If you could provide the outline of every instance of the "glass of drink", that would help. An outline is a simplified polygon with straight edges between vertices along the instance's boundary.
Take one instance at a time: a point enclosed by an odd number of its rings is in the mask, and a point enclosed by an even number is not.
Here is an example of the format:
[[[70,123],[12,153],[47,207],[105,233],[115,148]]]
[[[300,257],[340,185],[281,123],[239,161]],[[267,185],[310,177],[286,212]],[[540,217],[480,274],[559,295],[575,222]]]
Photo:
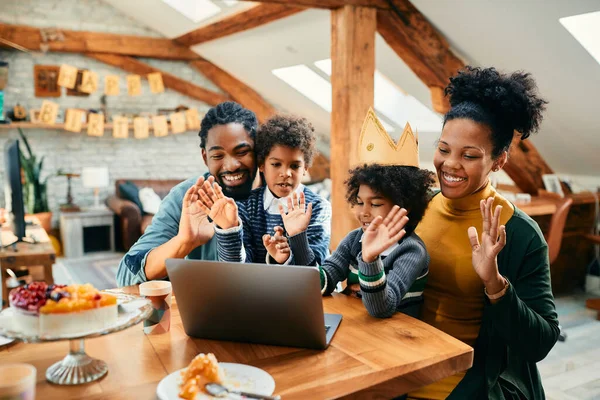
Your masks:
[[[150,317],[144,321],[144,332],[147,334],[156,334],[168,332],[170,329],[172,289],[171,282],[158,280],[156,281],[151,281],[140,284],[139,289],[140,295],[150,300],[152,304],[153,311]]]
[[[0,400],[35,400],[35,395],[37,372],[35,367],[29,364],[21,363],[0,364]]]

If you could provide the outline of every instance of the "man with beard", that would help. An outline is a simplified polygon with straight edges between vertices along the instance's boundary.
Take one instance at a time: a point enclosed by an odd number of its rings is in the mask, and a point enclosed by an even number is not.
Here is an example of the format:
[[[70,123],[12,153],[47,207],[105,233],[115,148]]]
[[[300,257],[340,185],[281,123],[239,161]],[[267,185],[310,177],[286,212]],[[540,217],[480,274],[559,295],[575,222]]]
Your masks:
[[[213,225],[198,205],[198,189],[204,184],[205,180],[218,182],[226,195],[237,200],[242,200],[248,197],[255,181],[257,171],[254,150],[254,145],[258,122],[254,113],[234,102],[224,102],[210,109],[202,120],[199,136],[201,141],[200,145],[203,159],[209,171],[206,175],[187,180],[174,187],[162,201],[158,212],[144,233],[121,260],[117,274],[117,282],[120,287],[152,280],[168,278],[165,263],[166,258],[183,258],[207,260],[218,260],[216,244],[213,239],[214,231]]]

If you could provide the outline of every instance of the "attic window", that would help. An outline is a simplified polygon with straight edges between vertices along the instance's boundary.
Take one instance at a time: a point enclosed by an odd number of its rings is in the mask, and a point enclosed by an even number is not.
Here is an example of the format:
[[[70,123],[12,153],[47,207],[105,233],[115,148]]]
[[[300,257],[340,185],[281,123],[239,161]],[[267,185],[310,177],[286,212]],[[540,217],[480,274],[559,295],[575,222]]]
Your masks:
[[[331,85],[328,81],[312,70],[304,64],[294,66],[281,68],[272,70],[272,73],[279,78],[328,112],[331,112],[332,106],[331,91],[332,93]]]
[[[332,89],[331,84],[328,80],[324,78],[304,64],[294,66],[276,69],[272,71],[273,74],[286,83],[328,112],[331,112],[332,106]],[[393,132],[395,128],[382,119],[382,124],[388,132]]]
[[[161,0],[195,23],[197,23],[218,14],[222,9],[209,0]]]
[[[401,133],[408,121],[412,128],[420,132],[440,132],[442,125],[442,120],[440,116],[424,105],[414,97],[407,94],[384,75],[378,71],[375,71],[374,82],[375,100],[374,107],[376,111],[398,127]],[[321,70],[327,75],[331,76],[331,59],[326,59],[315,62],[315,66]]]
[[[597,39],[600,38],[600,11],[567,17],[560,18],[559,21],[569,32],[590,54],[599,64],[600,62],[600,41]]]

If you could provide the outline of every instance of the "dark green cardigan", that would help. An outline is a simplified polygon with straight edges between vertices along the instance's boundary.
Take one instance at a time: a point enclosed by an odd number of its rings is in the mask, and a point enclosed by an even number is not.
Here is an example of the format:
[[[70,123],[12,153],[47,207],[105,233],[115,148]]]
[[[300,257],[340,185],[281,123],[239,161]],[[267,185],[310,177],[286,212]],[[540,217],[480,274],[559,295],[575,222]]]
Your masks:
[[[544,391],[536,363],[545,358],[556,342],[559,334],[558,322],[551,287],[547,244],[536,222],[524,213],[515,207],[515,213],[506,224],[507,242],[505,247],[498,256],[499,271],[510,283],[507,292],[496,304],[492,304],[486,299],[481,328],[474,347],[474,359],[473,366],[447,399],[545,399]]]

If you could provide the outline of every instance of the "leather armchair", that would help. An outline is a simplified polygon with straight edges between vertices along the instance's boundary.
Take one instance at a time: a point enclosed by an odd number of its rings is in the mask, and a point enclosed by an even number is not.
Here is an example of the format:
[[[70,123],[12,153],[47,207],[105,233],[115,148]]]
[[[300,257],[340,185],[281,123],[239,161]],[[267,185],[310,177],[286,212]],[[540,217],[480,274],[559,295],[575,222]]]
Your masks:
[[[128,181],[132,182],[140,189],[147,187],[151,187],[162,199],[168,194],[171,189],[184,180],[151,180],[120,179],[115,182],[115,194],[108,197],[105,202],[108,208],[114,212],[115,216],[115,243],[118,249],[124,251],[128,251],[144,232],[151,222],[153,217],[153,214],[144,214],[142,210],[133,202],[122,198],[119,189],[119,185]]]

